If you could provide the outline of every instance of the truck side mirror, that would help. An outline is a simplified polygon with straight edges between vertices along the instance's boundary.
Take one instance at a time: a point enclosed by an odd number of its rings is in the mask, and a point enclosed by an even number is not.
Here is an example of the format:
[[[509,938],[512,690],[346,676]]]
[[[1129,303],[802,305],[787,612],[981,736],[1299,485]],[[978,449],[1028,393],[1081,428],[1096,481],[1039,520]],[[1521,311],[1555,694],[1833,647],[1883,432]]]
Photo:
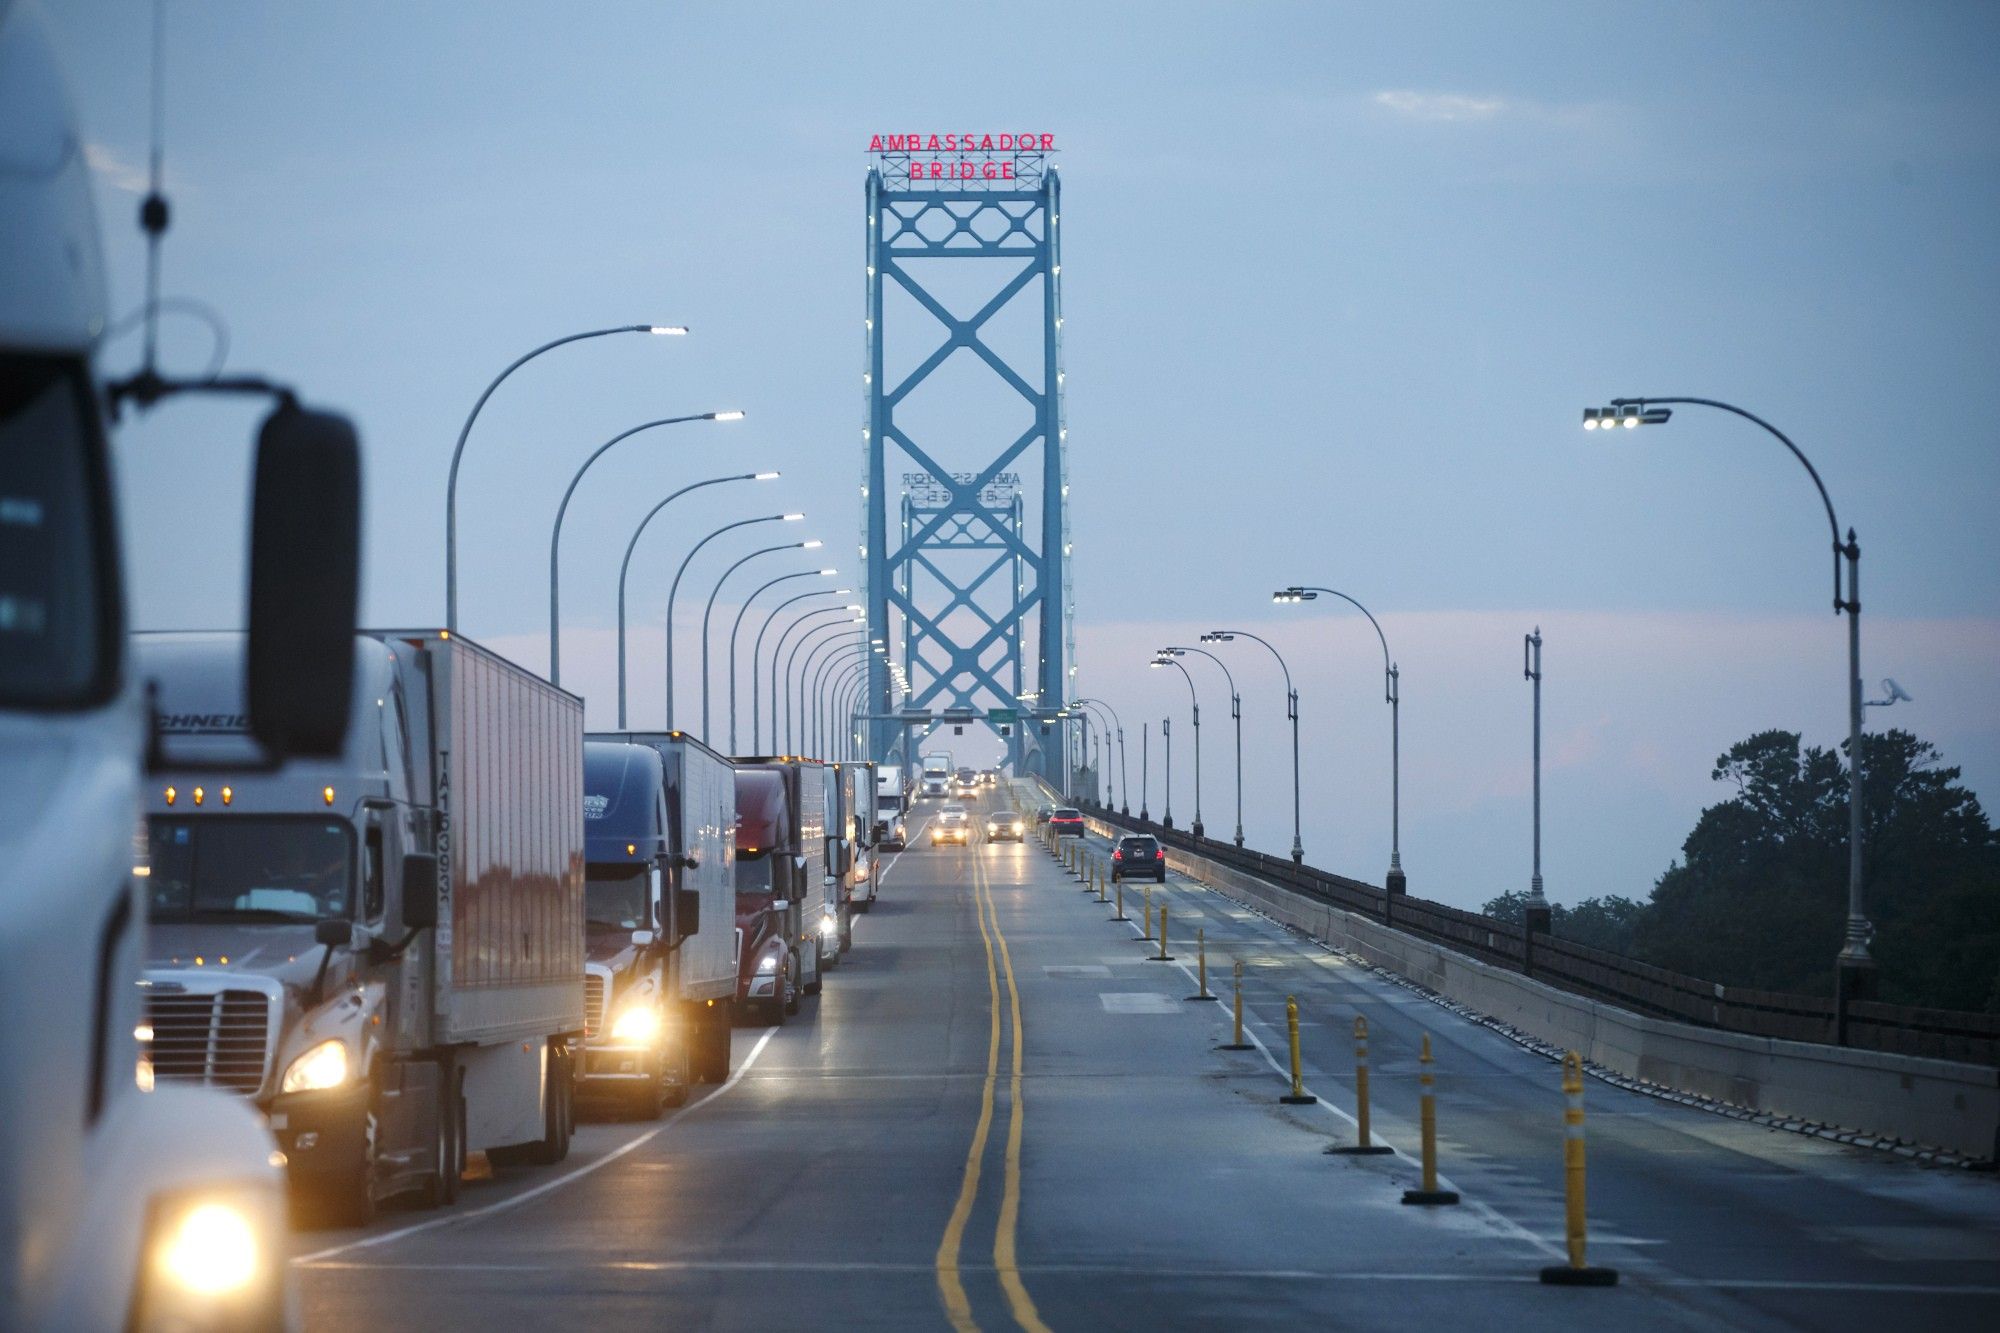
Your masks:
[[[427,853],[409,853],[403,859],[402,884],[402,915],[405,926],[412,930],[434,927],[438,923],[439,907],[438,863],[435,855]]]
[[[675,928],[679,937],[684,939],[700,932],[700,891],[694,888],[681,888],[676,890],[675,911]]]
[[[357,435],[345,417],[306,410],[289,401],[270,413],[258,435],[251,528],[246,683],[250,731],[272,756],[336,757],[344,746],[351,701],[359,575],[360,529],[360,459]]]

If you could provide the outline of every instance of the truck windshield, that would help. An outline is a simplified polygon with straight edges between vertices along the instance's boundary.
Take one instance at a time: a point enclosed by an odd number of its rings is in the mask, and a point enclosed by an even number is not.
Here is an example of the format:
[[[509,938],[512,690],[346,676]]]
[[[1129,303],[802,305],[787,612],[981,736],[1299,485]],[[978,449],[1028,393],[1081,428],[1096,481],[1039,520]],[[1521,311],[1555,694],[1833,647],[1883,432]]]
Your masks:
[[[147,882],[150,920],[161,922],[229,919],[306,922],[352,916],[352,833],[345,823],[325,819],[214,817],[153,817],[149,822]]]
[[[43,707],[89,704],[109,691],[116,634],[115,589],[108,586],[112,568],[106,533],[107,487],[87,384],[80,364],[54,357],[0,356],[0,705]]]
[[[740,851],[735,861],[736,887],[738,893],[769,893],[772,888],[772,858],[768,853],[745,857]]]
[[[650,868],[643,863],[593,863],[586,865],[586,924],[593,928],[620,930],[652,929],[653,924],[650,918]]]

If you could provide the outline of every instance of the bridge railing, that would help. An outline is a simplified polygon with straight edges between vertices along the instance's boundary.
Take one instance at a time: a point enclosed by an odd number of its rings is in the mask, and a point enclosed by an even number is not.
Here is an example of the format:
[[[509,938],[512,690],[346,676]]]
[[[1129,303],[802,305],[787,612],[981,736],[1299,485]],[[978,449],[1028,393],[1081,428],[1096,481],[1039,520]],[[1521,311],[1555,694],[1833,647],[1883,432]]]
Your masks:
[[[1137,818],[1085,801],[1074,803],[1108,823],[1153,835],[1169,845],[1290,889],[1343,910],[1361,914],[1483,962],[1527,975],[1542,983],[1648,1015],[1752,1036],[1831,1044],[1835,1036],[1835,1004],[1830,997],[1736,987],[1672,971],[1544,933],[1530,935],[1523,926],[1405,894],[1389,896],[1381,887]],[[1849,1006],[1848,1046],[1891,1053],[2000,1066],[2000,1014],[1939,1010],[1858,1000]]]

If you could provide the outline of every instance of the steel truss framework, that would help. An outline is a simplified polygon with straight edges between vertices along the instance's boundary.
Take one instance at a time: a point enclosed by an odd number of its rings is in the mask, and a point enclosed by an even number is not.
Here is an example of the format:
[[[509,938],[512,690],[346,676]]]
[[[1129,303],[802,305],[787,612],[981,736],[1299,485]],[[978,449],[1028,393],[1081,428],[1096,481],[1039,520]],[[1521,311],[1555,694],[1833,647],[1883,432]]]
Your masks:
[[[890,644],[892,613],[900,616],[909,698],[893,700],[886,658],[876,653],[869,671],[870,754],[881,759],[902,748],[904,729],[888,719],[894,707],[948,709],[1020,708],[1024,696],[1056,706],[1069,697],[1074,653],[1070,584],[1060,298],[1060,181],[1051,168],[1034,189],[904,188],[877,169],[867,179],[866,408],[864,450],[866,605],[871,637]],[[1030,426],[985,460],[939,459],[940,445],[915,438],[897,417],[912,393],[962,349],[1031,408]],[[1040,299],[1040,364],[1018,369],[986,341],[982,331],[1011,303]],[[926,287],[911,261],[926,272],[934,260],[994,277],[990,298],[962,319]],[[1045,750],[1039,726],[1014,726],[1008,747],[1015,769],[1062,780],[1063,729],[1052,730]],[[1030,532],[1022,497],[994,483],[1026,460],[1039,461],[1039,533]],[[898,349],[921,338],[938,339],[907,376],[892,385],[885,380],[885,349],[893,337]],[[899,495],[892,525],[891,455],[930,477],[926,504]],[[901,290],[928,316],[907,329],[884,327],[884,293]]]

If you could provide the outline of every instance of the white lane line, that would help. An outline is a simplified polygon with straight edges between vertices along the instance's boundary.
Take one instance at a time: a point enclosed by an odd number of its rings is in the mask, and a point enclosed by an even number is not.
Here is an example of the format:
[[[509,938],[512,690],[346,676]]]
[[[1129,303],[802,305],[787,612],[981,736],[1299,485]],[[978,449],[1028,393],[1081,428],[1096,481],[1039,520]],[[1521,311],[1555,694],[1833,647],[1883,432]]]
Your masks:
[[[767,1029],[729,1078],[709,1096],[676,1111],[668,1120],[592,1162],[521,1193],[477,1209],[451,1212],[425,1221],[301,1256],[290,1261],[299,1266],[313,1265],[342,1254],[370,1248],[447,1225],[466,1222],[506,1211],[581,1179],[642,1146],[686,1116],[717,1101],[739,1083],[767,1047],[778,1029]]]
[[[876,881],[878,885],[886,876],[900,861],[905,852],[909,850],[911,842],[916,840],[906,838],[905,846],[894,854],[890,859],[889,865],[877,872]],[[917,831],[917,839],[921,838],[931,821],[927,817]]]

